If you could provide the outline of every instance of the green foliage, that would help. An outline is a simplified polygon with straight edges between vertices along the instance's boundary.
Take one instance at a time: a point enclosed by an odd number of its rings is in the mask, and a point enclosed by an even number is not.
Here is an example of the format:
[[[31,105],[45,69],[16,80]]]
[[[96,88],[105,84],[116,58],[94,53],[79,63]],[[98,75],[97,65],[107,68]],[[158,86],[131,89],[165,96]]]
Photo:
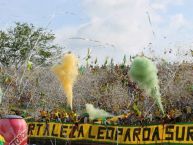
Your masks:
[[[35,25],[24,23],[17,23],[16,22],[15,27],[11,27],[6,30],[8,31],[0,31],[0,63],[4,66],[13,66],[18,67],[25,63],[27,59],[31,58],[30,59],[33,63],[34,64],[46,64],[47,59],[51,57],[52,56],[54,51],[52,50],[56,50],[57,47],[52,43],[55,38],[53,33],[47,32],[42,28],[37,28],[33,26]]]

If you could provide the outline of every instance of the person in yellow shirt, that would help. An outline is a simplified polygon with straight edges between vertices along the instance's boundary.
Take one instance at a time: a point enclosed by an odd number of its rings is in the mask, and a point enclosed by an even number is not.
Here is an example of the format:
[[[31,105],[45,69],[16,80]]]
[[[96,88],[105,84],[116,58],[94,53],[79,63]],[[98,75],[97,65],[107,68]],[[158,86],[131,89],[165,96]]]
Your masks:
[[[71,123],[72,122],[76,122],[77,119],[75,118],[77,118],[77,114],[73,111],[69,113]]]
[[[45,118],[46,122],[50,122],[50,117],[51,119],[49,112],[47,110],[46,119]]]
[[[77,120],[77,115],[74,111],[73,116],[73,122],[76,122]]]
[[[56,121],[57,122],[61,122],[60,113],[58,109],[57,108],[54,114]]]
[[[40,110],[41,120],[41,121],[45,121],[47,114],[47,112],[43,109],[44,110]]]
[[[61,119],[62,117],[62,122],[68,122],[68,120],[69,116],[68,116],[67,112],[63,111],[61,115],[62,116]]]

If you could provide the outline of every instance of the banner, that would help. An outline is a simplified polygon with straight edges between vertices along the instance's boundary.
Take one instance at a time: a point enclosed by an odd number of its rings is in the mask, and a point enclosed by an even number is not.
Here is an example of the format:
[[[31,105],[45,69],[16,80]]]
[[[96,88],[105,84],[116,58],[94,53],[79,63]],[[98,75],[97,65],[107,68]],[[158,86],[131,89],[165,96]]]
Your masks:
[[[157,144],[161,143],[180,144],[184,145],[185,144],[193,144],[193,124],[176,124],[154,125],[140,127],[134,126],[107,126],[91,124],[82,124],[76,125],[72,124],[52,123],[47,123],[49,124],[38,122],[29,122],[28,125],[28,136],[38,138],[54,138],[64,140],[78,141],[85,140],[96,142],[127,144]]]

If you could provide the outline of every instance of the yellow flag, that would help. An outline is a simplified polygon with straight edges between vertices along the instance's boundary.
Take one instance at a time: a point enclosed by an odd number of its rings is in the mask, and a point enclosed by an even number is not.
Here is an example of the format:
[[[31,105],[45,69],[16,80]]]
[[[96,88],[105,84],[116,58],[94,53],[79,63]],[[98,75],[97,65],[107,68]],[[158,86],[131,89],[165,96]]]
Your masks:
[[[27,68],[29,72],[32,68],[32,64],[34,64],[30,61],[27,62]]]

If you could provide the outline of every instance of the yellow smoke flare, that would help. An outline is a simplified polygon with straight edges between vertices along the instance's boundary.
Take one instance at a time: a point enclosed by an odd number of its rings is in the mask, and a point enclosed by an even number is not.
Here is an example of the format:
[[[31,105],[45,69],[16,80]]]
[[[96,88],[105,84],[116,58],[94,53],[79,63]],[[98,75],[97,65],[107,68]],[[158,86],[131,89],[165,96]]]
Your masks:
[[[59,64],[53,67],[53,71],[56,75],[61,83],[65,92],[67,99],[67,103],[70,107],[72,111],[73,94],[73,90],[72,92],[73,86],[73,85],[77,77],[78,73],[78,68],[77,61],[78,63],[76,56],[72,54],[66,54],[62,60],[61,64]]]

